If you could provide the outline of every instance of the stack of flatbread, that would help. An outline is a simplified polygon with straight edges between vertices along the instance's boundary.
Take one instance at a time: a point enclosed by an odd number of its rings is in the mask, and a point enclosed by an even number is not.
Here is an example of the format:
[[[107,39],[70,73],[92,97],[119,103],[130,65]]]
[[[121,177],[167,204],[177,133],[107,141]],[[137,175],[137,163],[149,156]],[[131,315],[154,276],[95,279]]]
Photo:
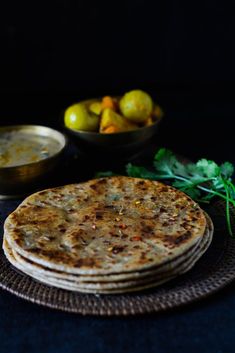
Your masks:
[[[171,187],[155,181],[118,176],[92,180],[84,183],[68,185],[38,192],[26,198],[14,212],[9,215],[5,222],[3,248],[6,256],[13,266],[35,279],[48,285],[80,292],[93,293],[120,293],[136,291],[156,286],[172,279],[190,270],[196,262],[208,248],[212,239],[213,227],[211,220],[193,200],[183,193]]]

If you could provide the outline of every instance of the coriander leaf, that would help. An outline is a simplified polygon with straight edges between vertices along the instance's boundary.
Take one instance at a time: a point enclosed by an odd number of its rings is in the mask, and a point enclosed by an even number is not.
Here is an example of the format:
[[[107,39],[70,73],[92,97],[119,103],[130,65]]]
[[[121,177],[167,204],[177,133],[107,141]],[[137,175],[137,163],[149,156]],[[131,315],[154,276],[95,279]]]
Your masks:
[[[231,198],[230,192],[230,188],[227,183],[226,180],[222,179],[222,181],[224,184],[224,186],[226,194],[227,199],[226,200],[226,213],[227,225],[230,236],[234,237],[233,236],[233,235],[231,223],[230,207],[230,203],[229,199]]]
[[[211,181],[213,185],[214,189],[219,190],[219,189],[223,189],[224,188],[224,184],[220,175],[218,177]]]
[[[199,180],[201,180],[205,178],[203,171],[203,170],[196,165],[198,164],[192,163],[188,163],[186,167],[188,172],[189,177],[194,179],[194,181],[201,179]]]
[[[234,171],[234,169],[233,165],[229,162],[223,162],[225,163],[221,164],[220,169],[221,173],[225,178],[229,178],[233,175]]]
[[[173,155],[172,151],[169,150],[165,148],[160,148],[157,152],[154,157],[154,160],[158,161],[163,159],[167,159],[172,155]]]
[[[154,158],[154,162],[153,164],[156,170],[159,172],[163,173],[167,176],[172,176],[173,174],[172,169],[177,160],[176,158],[171,151],[164,148],[161,148],[156,154]]]
[[[176,180],[171,184],[175,187],[181,189],[185,189],[190,187],[194,185],[193,184],[190,180]]]
[[[220,169],[218,165],[213,161],[205,159],[201,159],[196,163],[196,167],[198,171],[199,172],[200,172],[205,176],[209,178],[216,177],[219,175],[220,171]]]
[[[202,202],[210,202],[213,197],[214,199],[215,195],[213,194],[207,193],[209,194],[207,194],[202,197],[199,197],[201,198],[197,201]]]
[[[190,181],[189,180],[183,181],[179,180],[175,180],[172,184],[172,186],[177,187],[175,188],[179,189],[189,195],[193,199],[198,201],[202,196],[201,196],[202,194],[200,190],[194,187],[194,184]]]
[[[129,162],[126,166],[126,171],[128,176],[133,177],[139,178],[143,178],[155,180],[156,178],[156,174],[150,171],[144,167],[141,167],[133,165],[130,163]]]
[[[184,163],[181,163],[173,153],[173,152],[167,149],[163,148],[161,148],[157,153],[154,158],[154,166],[157,171],[160,172],[168,173],[169,175],[173,174],[185,177],[188,177],[191,172],[188,168],[188,164]]]
[[[229,191],[232,199],[235,200],[235,185],[229,180],[231,179],[227,179],[227,183],[230,189]]]
[[[186,164],[185,165],[180,162],[177,160],[176,160],[172,168],[172,169],[174,173],[175,174],[181,176],[188,177],[189,175]]]
[[[201,197],[201,193],[200,190],[191,188],[191,189],[184,190],[184,192],[194,200],[199,201]]]

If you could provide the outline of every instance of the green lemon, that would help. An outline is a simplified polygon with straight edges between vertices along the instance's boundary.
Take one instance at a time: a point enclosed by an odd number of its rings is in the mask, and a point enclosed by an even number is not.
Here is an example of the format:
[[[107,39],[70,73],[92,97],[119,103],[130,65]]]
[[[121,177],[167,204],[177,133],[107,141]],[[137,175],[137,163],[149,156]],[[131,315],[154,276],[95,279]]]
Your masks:
[[[72,129],[87,131],[97,131],[99,127],[99,117],[93,113],[89,113],[85,104],[81,103],[77,103],[67,108],[65,112],[64,119],[65,126]]]
[[[145,92],[141,90],[134,90],[127,93],[121,98],[120,103],[120,109],[124,117],[125,117],[131,121],[138,123],[140,123],[146,121],[151,114],[153,109],[153,102],[150,96]]]

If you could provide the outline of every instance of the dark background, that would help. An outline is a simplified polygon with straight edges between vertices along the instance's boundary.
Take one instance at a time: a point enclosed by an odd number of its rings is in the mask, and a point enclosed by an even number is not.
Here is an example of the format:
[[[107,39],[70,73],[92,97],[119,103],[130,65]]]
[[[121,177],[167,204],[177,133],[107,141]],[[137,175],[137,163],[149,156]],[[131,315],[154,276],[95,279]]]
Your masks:
[[[32,2],[8,0],[0,4],[0,125],[29,122],[57,126],[61,113],[65,107],[80,99],[110,94],[121,94],[130,89],[139,88],[147,90],[164,109],[166,115],[157,138],[157,142],[191,158],[207,157],[220,161],[229,159],[235,163],[234,150],[235,89],[235,37],[234,9],[228,2],[208,0],[202,1],[160,1],[134,0],[98,1],[92,0]],[[229,289],[200,304],[166,314],[138,318],[116,319],[85,318],[43,309],[1,292],[1,352],[119,352],[192,352],[225,353],[235,352],[233,347],[235,300],[234,289]]]
[[[66,0],[48,1],[46,5],[41,2],[21,2],[9,0],[2,5],[1,14],[1,89],[6,92],[61,94],[87,95],[111,91],[120,92],[133,87],[139,87],[159,91],[164,90],[192,89],[196,86],[204,90],[206,85],[218,85],[217,89],[229,83],[234,83],[235,77],[234,61],[235,57],[234,44],[234,13],[233,8],[221,1],[206,0],[201,3],[197,2],[129,0],[107,1],[84,0],[70,1]]]
[[[227,2],[207,0],[202,2],[190,1],[155,1],[141,0],[91,1],[79,0],[73,1],[63,0],[43,2],[35,1],[19,1],[9,0],[1,4],[0,15],[1,54],[0,59],[0,124],[28,122],[50,124],[57,121],[63,109],[72,103],[84,98],[108,94],[121,94],[130,89],[139,88],[147,90],[163,106],[167,117],[162,131],[169,137],[164,144],[177,148],[177,152],[184,153],[186,143],[191,145],[191,157],[199,157],[203,155],[220,160],[224,157],[220,150],[215,153],[214,148],[219,142],[227,153],[227,158],[233,158],[231,151],[231,141],[233,137],[232,125],[234,118],[235,48],[234,41],[235,27],[233,6]],[[177,141],[176,147],[172,141]]]

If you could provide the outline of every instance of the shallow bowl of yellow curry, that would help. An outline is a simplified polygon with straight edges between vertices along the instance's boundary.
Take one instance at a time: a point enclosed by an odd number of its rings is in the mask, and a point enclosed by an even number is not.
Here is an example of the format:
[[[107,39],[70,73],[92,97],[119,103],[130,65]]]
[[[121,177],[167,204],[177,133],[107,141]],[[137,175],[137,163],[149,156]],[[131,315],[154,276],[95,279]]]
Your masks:
[[[21,195],[31,188],[31,186],[40,181],[40,178],[52,170],[56,165],[66,145],[66,139],[64,135],[58,131],[45,126],[33,125],[15,125],[13,126],[6,126],[0,127],[0,198],[6,198],[17,195]]]

